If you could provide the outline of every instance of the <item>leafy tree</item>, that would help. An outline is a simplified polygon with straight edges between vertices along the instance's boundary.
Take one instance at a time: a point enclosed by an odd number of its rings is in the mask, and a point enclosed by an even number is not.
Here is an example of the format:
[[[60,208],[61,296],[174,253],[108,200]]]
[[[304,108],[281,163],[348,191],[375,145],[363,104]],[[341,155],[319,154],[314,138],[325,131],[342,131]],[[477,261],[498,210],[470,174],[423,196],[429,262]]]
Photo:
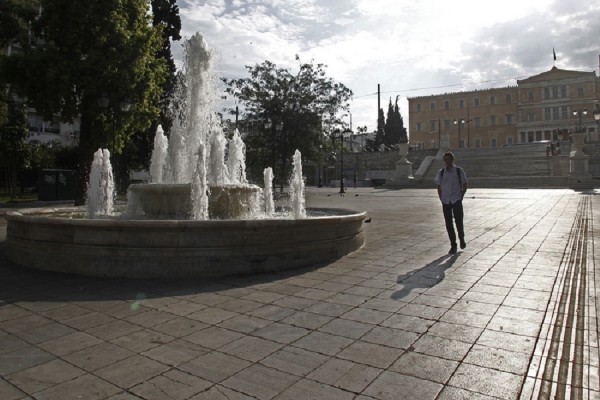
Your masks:
[[[173,114],[170,110],[170,102],[174,94],[177,80],[177,71],[171,50],[171,42],[180,40],[181,21],[176,0],[151,0],[152,16],[152,25],[160,29],[162,43],[155,55],[157,59],[164,59],[167,75],[161,87],[162,92],[160,96],[160,115],[148,129],[134,136],[121,155],[119,176],[123,189],[128,186],[129,169],[148,169],[157,127],[160,123],[166,135],[169,136],[173,121]]]
[[[71,121],[80,117],[79,159],[77,197],[76,203],[83,203],[89,167],[95,150],[100,147],[113,148],[119,153],[134,133],[146,130],[159,115],[160,96],[167,73],[165,60],[156,56],[164,44],[161,35],[162,26],[152,27],[147,0],[93,0],[83,1],[61,0],[41,0],[41,14],[32,27],[35,40],[20,53],[5,59],[6,74],[0,77],[8,80],[35,109],[49,119],[59,112],[62,121]],[[133,106],[126,112],[119,106],[126,101]],[[102,98],[108,100],[108,104],[103,106]]]
[[[249,153],[247,161],[250,168],[261,169],[270,166],[274,167],[275,175],[280,177],[281,191],[287,176],[287,167],[291,162],[291,156],[296,149],[300,150],[304,158],[318,159],[321,144],[325,134],[345,125],[338,113],[348,110],[352,91],[339,82],[327,77],[324,64],[300,63],[298,55],[299,69],[295,74],[268,61],[252,66],[245,66],[251,77],[236,79],[223,78],[227,93],[238,99],[244,107],[244,119],[247,123],[248,135],[245,140],[248,148],[253,150]],[[270,128],[265,128],[266,121],[271,121]],[[236,110],[232,109],[228,111],[234,116]]]
[[[160,123],[167,133],[172,125],[172,122],[168,108],[170,100],[174,94],[176,83],[176,67],[172,56],[171,47],[171,42],[180,40],[181,21],[178,7],[175,0],[151,0],[152,10],[152,22],[154,27],[161,27],[162,44],[160,48],[157,52],[156,56],[165,60],[168,75],[162,85],[163,91],[161,98],[161,110]]]
[[[15,43],[25,46],[29,41],[29,36],[30,24],[38,14],[39,2],[36,0],[2,0],[0,3],[0,49],[3,49],[9,45]]]
[[[0,128],[0,154],[3,154],[0,158],[0,168],[4,173],[6,185],[12,197],[16,196],[18,181],[18,172],[29,166],[29,147],[26,140],[28,132],[28,124],[26,116],[26,109],[25,105],[12,101],[8,103],[8,110],[6,119]]]

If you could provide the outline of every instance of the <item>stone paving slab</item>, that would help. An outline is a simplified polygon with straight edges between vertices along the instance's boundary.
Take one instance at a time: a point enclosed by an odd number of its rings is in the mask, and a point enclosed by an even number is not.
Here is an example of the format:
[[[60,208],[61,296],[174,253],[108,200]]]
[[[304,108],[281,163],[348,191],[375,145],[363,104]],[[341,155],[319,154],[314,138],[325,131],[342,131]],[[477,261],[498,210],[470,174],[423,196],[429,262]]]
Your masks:
[[[343,197],[333,188],[307,188],[307,206],[366,210],[371,221],[365,224],[366,242],[362,249],[326,265],[280,273],[206,280],[145,280],[97,279],[25,269],[4,259],[5,221],[0,222],[0,400],[46,399],[372,399],[600,399],[595,237],[599,237],[600,207],[597,192],[575,192],[563,189],[543,190],[471,189],[465,201],[466,249],[450,256],[440,204],[433,189],[396,190],[349,187]]]

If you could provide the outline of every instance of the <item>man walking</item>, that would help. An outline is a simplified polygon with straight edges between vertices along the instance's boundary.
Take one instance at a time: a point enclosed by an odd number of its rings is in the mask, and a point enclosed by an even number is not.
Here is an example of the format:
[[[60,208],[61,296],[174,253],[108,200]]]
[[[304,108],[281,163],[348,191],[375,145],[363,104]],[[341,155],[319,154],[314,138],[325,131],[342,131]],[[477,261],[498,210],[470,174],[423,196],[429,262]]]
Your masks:
[[[449,254],[455,254],[457,251],[456,234],[454,228],[453,217],[455,222],[461,249],[466,248],[466,243],[464,237],[462,200],[467,190],[468,179],[464,169],[454,165],[454,156],[452,152],[446,152],[443,157],[445,167],[440,170],[435,177],[434,182],[437,186],[438,195],[442,204],[446,228],[450,241],[451,246]]]

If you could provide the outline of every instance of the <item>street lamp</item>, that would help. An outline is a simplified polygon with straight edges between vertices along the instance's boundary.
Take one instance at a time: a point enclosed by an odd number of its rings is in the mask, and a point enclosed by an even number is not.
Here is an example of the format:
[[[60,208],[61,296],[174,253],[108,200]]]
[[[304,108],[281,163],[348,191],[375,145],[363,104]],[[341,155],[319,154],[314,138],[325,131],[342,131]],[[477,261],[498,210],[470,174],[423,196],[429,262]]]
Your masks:
[[[114,157],[115,152],[116,132],[116,122],[115,111],[114,107],[110,107],[111,118],[112,126],[112,149],[111,153]],[[108,109],[110,105],[110,98],[105,95],[103,95],[98,99],[98,103],[101,108]],[[119,107],[120,111],[124,113],[129,111],[131,107],[131,102],[127,99],[119,102]]]
[[[465,119],[461,118],[457,120],[455,119],[453,124],[458,126],[458,147],[461,148],[462,148],[461,137],[461,126],[464,122],[464,120]]]
[[[269,117],[264,123],[265,129],[270,130],[274,126],[275,130],[273,135],[273,139],[272,160],[274,166],[275,160],[275,136],[280,134],[283,129],[283,121],[276,122],[274,125],[273,123]],[[282,177],[280,187],[280,191],[283,193],[284,180]],[[282,167],[282,176],[285,176],[285,160]]]
[[[352,133],[352,131],[350,130],[345,130],[341,132],[340,133],[339,137],[340,141],[340,157],[341,155],[340,162],[341,160],[340,169],[340,189],[339,193],[343,195],[346,191],[345,192],[344,173],[344,134],[347,133]]]
[[[321,166],[322,159],[321,161],[322,155],[322,148],[323,148],[322,144],[319,145],[318,164],[318,188],[320,188],[323,186],[322,183],[322,164]]]
[[[574,117],[578,117],[578,124],[576,127],[576,133],[584,133],[582,123],[582,117],[586,115],[587,115],[587,109],[582,109],[584,110],[573,110],[572,113]],[[589,141],[589,135],[588,137],[588,143]]]
[[[454,120],[454,125],[458,125],[459,148],[462,148],[460,130],[461,132],[461,125],[467,124],[474,120],[472,119],[466,120],[463,118],[459,118],[458,120]],[[467,139],[466,148],[470,148],[470,143],[469,130],[467,130]]]
[[[600,107],[597,103],[594,111],[593,114],[595,120],[597,124],[597,129],[599,132],[597,133],[600,133]],[[596,140],[598,140],[598,136],[596,136]]]

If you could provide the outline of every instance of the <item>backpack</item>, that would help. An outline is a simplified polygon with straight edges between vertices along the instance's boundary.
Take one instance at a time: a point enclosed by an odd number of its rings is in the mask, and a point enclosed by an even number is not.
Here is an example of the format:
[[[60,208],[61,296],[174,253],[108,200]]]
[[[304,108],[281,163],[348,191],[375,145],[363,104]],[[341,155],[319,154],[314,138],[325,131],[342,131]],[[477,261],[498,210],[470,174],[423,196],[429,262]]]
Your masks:
[[[456,166],[456,169],[458,177],[459,184],[462,188],[462,171],[461,167]],[[443,179],[444,171],[445,173],[445,168],[442,168],[440,171],[440,180]]]

